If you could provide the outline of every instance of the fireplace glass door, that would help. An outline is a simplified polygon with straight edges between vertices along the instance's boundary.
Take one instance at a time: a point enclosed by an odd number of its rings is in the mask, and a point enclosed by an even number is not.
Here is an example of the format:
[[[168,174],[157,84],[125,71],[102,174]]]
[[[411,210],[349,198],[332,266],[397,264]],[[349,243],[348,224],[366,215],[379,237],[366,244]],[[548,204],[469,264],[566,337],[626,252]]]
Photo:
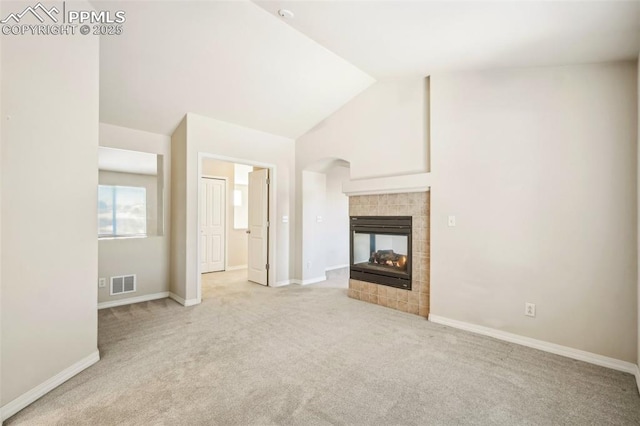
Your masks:
[[[411,217],[351,217],[351,278],[406,289],[411,289]]]
[[[393,235],[378,233],[367,233],[354,231],[354,265],[371,268],[371,270],[404,272],[407,268],[408,236],[404,235]]]

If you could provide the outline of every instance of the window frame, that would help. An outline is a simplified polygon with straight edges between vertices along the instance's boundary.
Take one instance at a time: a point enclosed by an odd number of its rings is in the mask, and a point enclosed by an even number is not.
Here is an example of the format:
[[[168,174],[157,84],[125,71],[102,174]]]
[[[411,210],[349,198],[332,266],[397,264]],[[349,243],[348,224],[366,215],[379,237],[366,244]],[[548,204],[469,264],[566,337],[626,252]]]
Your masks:
[[[107,234],[100,234],[100,227],[98,220],[98,240],[118,239],[141,238],[148,238],[147,197],[147,191],[146,187],[139,186],[123,185],[99,184],[98,187],[98,200],[99,198],[100,187],[106,187],[111,188],[112,202],[111,214],[112,232]],[[119,234],[117,230],[117,188],[122,188],[142,190],[144,195],[144,224],[145,232],[143,233],[127,234]]]

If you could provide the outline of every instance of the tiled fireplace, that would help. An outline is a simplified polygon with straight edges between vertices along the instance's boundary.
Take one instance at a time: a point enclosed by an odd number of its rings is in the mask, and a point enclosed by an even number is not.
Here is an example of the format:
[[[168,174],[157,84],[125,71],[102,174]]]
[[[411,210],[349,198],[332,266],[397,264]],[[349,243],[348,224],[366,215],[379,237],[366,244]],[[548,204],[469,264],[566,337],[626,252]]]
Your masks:
[[[403,217],[411,219],[411,234],[409,251],[410,282],[409,289],[397,288],[402,286],[387,285],[375,283],[376,279],[365,281],[362,274],[354,274],[353,269],[349,283],[348,295],[352,298],[427,317],[429,313],[429,270],[430,266],[429,257],[429,192],[414,192],[408,193],[349,196],[349,209],[351,217]],[[391,251],[380,250],[371,253],[371,263],[378,262],[380,251],[383,255]],[[404,254],[401,250],[395,250],[400,253],[392,253],[389,262],[397,262],[396,258]]]

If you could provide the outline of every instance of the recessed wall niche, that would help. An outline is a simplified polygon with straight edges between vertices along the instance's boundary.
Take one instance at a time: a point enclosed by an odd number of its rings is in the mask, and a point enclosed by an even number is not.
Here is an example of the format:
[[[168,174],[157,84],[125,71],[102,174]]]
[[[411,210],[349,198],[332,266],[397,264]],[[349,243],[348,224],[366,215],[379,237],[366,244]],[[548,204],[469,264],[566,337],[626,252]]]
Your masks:
[[[164,219],[164,183],[163,156],[158,154],[136,151],[103,147],[99,147],[98,158],[99,182],[97,206],[98,210],[98,237],[103,239],[110,238],[127,238],[160,236],[164,235],[165,226]]]

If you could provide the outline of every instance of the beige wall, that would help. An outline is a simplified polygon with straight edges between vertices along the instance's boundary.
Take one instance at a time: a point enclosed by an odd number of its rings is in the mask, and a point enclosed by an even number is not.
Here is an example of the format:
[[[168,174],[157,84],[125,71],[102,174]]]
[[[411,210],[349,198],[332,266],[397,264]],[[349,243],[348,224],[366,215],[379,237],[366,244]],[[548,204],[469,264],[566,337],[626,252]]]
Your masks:
[[[635,232],[637,221],[637,98],[637,69],[633,61],[579,66],[497,70],[436,75],[431,78],[432,179],[431,312],[436,315],[509,332],[635,363],[637,359],[637,236]],[[534,319],[524,315],[524,302],[536,303],[537,315]],[[457,227],[447,227],[447,215],[456,215]]]
[[[161,155],[162,162],[159,168],[160,176],[131,175],[123,173],[107,172],[100,172],[101,183],[121,183],[131,182],[132,177],[141,181],[147,188],[147,203],[158,206],[159,199],[163,202],[164,224],[159,223],[157,212],[150,211],[151,227],[155,226],[158,232],[145,238],[123,239],[103,239],[99,241],[99,276],[107,279],[107,287],[98,289],[98,301],[102,303],[160,293],[169,291],[169,247],[170,196],[169,185],[171,173],[171,152],[170,137],[102,123],[100,123],[100,145],[111,148],[124,149]],[[137,277],[137,292],[111,296],[109,289],[109,277],[135,273]],[[158,185],[163,192],[159,194],[156,190]]]
[[[226,157],[229,161],[266,163],[276,165],[277,175],[271,180],[275,194],[275,205],[270,206],[270,219],[275,240],[270,240],[270,250],[275,259],[275,281],[284,281],[289,279],[290,273],[289,253],[290,237],[288,223],[281,223],[282,216],[291,216],[289,207],[294,188],[292,175],[294,162],[294,140],[254,130],[189,113],[174,134],[172,138],[172,160],[174,175],[172,182],[173,203],[171,212],[181,210],[180,215],[174,214],[172,218],[173,229],[172,240],[172,288],[176,287],[177,294],[187,300],[197,301],[198,287],[197,231],[198,179],[198,153],[206,153]],[[176,173],[176,166],[181,169]]]
[[[227,178],[227,202],[226,206],[227,210],[226,214],[227,262],[229,268],[247,266],[248,239],[245,229],[234,229],[234,222],[233,192],[235,183],[234,172],[234,163],[205,158],[202,163],[202,173],[205,175]]]
[[[303,284],[324,279],[327,270],[348,265],[349,259],[349,199],[342,191],[342,183],[349,180],[349,168],[338,162],[334,162],[324,165],[321,161],[320,170],[302,170],[302,239],[302,280]],[[322,218],[319,223],[318,216]]]
[[[171,137],[171,185],[170,252],[170,291],[181,298],[186,299],[187,279],[186,261],[187,259],[186,230],[188,213],[187,194],[187,117],[185,116]]]
[[[149,236],[142,238],[108,239],[99,239],[99,246],[98,269],[99,277],[107,278],[107,287],[98,288],[98,302],[101,303],[165,292],[169,291],[168,278],[168,238],[154,234],[152,230],[157,224],[157,212],[155,207],[157,200],[157,176],[124,173],[104,171],[99,171],[99,184],[137,186],[146,188],[147,205],[151,206],[147,212],[148,217],[147,221]],[[110,286],[109,281],[112,276],[128,275],[136,274],[136,292],[132,293],[116,295],[110,295]]]
[[[0,170],[0,310],[2,305],[2,179],[2,173]],[[2,117],[4,117],[2,110],[2,84],[0,83],[0,165],[2,164],[3,138],[3,134]],[[0,312],[0,408],[2,405],[2,366],[2,316]],[[3,75],[2,66],[2,42],[0,42],[0,81],[1,83]],[[0,4],[0,14],[2,14],[4,9]],[[0,412],[0,426],[2,423],[3,418]]]
[[[428,85],[426,78],[409,78],[376,82],[314,128],[296,140],[296,176],[298,181],[302,181],[302,171],[312,165],[327,159],[341,159],[350,162],[350,179],[357,179],[427,172],[429,165],[429,157],[427,124],[428,111],[427,96]],[[295,225],[296,232],[294,270],[294,277],[301,278],[306,265],[303,259],[302,224],[299,220]],[[301,217],[303,209],[303,199],[300,185],[296,194],[296,210]]]
[[[302,171],[302,194],[303,198],[302,221],[302,260],[303,264],[302,279],[303,283],[325,279],[326,263],[326,223],[317,221],[318,216],[325,218],[326,208],[326,174],[312,171]]]
[[[272,188],[275,192],[274,205],[270,205],[269,214],[275,241],[270,241],[269,250],[275,253],[275,267],[272,267],[271,274],[276,282],[287,281],[290,277],[289,247],[290,243],[289,223],[282,223],[281,216],[289,216],[291,221],[293,215],[289,208],[294,188],[293,174],[294,160],[294,140],[193,114],[188,114],[188,129],[187,133],[188,145],[188,192],[187,199],[189,215],[187,228],[188,276],[194,279],[197,275],[197,213],[197,178],[198,152],[224,156],[240,163],[255,162],[272,164],[276,166],[276,176],[272,178]],[[188,287],[195,289],[196,285]]]
[[[2,349],[2,406],[75,364],[97,357],[97,264],[98,254],[96,205],[98,176],[97,169],[99,94],[99,38],[90,36],[30,37],[2,37],[2,112],[11,120],[2,119],[2,237],[1,244],[2,284],[1,329]],[[76,6],[90,10],[89,3],[83,2]]]
[[[326,242],[326,268],[330,269],[349,264],[349,198],[342,191],[342,184],[350,179],[350,167],[336,166],[327,171],[326,186],[326,204],[324,221],[326,225],[325,244]]]
[[[428,171],[429,155],[426,139],[427,112],[426,93],[427,88],[424,77],[376,82],[311,130],[296,140],[296,168],[303,171],[309,165],[325,158],[338,158],[351,162],[351,179],[386,176],[424,172]]]

